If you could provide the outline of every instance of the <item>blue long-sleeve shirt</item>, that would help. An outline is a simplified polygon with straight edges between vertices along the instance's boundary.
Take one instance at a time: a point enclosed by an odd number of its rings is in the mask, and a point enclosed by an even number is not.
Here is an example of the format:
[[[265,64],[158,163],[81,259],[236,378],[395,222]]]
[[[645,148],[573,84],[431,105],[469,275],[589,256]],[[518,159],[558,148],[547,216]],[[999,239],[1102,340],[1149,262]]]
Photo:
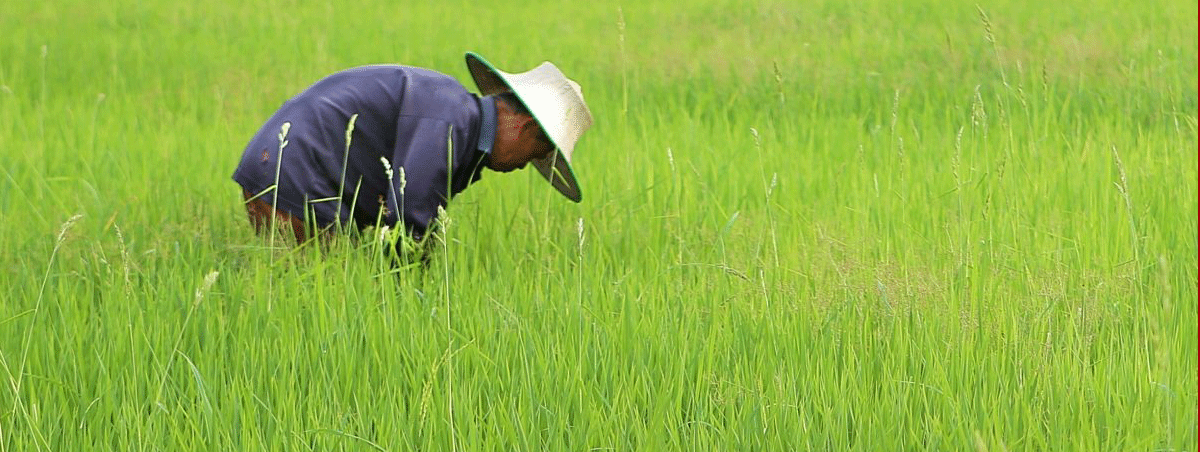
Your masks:
[[[380,223],[394,227],[400,222],[414,235],[421,237],[435,220],[438,208],[479,178],[484,161],[494,142],[496,112],[493,98],[475,96],[452,77],[426,69],[392,65],[356,67],[329,75],[283,104],[250,141],[232,178],[246,190],[301,219],[313,218],[320,227],[339,221],[363,227]],[[345,134],[350,120],[357,113],[348,147]],[[392,170],[391,179],[381,157],[387,160]],[[285,136],[280,137],[285,123],[289,124]]]

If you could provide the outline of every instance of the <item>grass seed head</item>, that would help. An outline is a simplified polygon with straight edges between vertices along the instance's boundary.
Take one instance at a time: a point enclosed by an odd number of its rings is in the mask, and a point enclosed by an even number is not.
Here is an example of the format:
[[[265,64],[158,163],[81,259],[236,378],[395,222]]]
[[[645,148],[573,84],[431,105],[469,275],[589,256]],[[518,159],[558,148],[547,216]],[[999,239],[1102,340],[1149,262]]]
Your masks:
[[[56,238],[56,245],[64,240],[66,234],[74,225],[79,220],[84,216],[81,214],[75,214],[67,220],[62,224]]]

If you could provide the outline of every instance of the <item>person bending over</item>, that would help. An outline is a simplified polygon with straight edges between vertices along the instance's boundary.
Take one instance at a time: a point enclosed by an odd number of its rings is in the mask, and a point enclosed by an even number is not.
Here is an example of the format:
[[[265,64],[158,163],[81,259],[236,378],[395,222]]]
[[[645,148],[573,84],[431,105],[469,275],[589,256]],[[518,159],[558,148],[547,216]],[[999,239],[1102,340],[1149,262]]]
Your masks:
[[[277,226],[300,242],[316,236],[379,225],[407,233],[414,240],[421,243],[451,198],[479,179],[484,168],[505,173],[531,164],[561,193],[576,203],[582,198],[570,161],[578,139],[594,122],[578,84],[566,77],[555,65],[547,61],[527,72],[509,73],[498,70],[478,54],[467,52],[466,65],[481,94],[474,94],[452,77],[428,69],[398,65],[376,65],[351,68],[327,76],[284,103],[250,140],[232,177],[241,186],[251,224],[262,234]]]

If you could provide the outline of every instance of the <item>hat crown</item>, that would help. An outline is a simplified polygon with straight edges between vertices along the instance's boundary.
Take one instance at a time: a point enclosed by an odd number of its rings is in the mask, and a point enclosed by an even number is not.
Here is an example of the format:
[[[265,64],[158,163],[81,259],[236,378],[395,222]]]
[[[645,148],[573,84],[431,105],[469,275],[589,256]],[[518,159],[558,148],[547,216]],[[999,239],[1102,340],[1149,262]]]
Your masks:
[[[527,107],[546,133],[569,161],[578,140],[593,124],[593,118],[583,98],[582,91],[577,83],[566,78],[556,66],[549,62],[545,62],[537,67],[524,73],[508,74],[508,80],[513,91]]]

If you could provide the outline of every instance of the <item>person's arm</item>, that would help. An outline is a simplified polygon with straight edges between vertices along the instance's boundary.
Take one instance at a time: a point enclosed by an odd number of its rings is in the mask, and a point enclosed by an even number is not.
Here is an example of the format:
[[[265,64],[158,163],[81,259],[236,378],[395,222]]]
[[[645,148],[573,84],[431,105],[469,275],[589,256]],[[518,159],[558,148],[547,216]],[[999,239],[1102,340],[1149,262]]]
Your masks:
[[[388,215],[384,217],[386,222],[396,228],[402,227],[416,243],[430,243],[429,236],[436,227],[439,207],[445,210],[449,196],[449,176],[458,162],[461,146],[468,141],[467,130],[457,130],[448,122],[435,119],[404,116],[398,129],[395,147],[390,163],[393,171],[390,192],[387,197]],[[428,255],[428,246],[424,246],[424,253]]]

